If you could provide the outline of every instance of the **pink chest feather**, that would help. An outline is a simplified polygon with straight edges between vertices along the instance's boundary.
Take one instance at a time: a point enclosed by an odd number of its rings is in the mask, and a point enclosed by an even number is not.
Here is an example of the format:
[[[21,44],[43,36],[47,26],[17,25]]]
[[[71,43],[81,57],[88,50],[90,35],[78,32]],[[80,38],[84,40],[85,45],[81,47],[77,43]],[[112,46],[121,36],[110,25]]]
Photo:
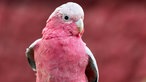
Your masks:
[[[86,55],[85,50],[85,45],[80,38],[74,37],[70,37],[68,38],[55,38],[47,40],[42,40],[41,44],[39,44],[37,48],[35,50],[35,57],[37,73],[37,82],[86,82],[85,69],[87,65],[88,61],[88,55]],[[63,81],[60,81],[61,80]]]

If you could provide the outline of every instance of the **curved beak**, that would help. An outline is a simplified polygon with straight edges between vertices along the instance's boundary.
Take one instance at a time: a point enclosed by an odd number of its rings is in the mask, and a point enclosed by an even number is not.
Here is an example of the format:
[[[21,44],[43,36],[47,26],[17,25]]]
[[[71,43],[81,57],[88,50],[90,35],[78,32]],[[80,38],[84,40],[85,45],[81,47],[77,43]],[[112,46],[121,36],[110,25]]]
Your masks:
[[[79,19],[76,23],[78,29],[80,33],[84,30],[84,26],[83,19]]]

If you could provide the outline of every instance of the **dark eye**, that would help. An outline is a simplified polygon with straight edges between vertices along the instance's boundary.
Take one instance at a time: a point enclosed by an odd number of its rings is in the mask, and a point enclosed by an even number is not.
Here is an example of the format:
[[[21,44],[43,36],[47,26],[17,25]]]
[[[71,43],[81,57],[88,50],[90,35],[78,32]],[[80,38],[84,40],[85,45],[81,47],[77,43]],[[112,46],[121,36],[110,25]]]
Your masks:
[[[66,20],[69,20],[69,16],[64,16],[65,21]]]

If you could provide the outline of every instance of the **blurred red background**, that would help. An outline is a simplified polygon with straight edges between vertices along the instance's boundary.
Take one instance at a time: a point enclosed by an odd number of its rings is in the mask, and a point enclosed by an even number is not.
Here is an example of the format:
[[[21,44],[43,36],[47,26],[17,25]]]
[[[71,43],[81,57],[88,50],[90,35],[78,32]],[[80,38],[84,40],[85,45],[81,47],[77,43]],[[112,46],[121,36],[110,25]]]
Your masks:
[[[84,19],[85,27],[85,32],[82,39],[86,42],[87,46],[91,49],[95,56],[98,64],[100,75],[100,82],[146,82],[146,2],[141,0],[95,0],[91,1],[87,0],[75,0],[73,1],[80,4],[83,8],[85,12],[85,21]],[[0,43],[0,82],[35,82],[35,73],[31,69],[29,65],[25,56],[25,49],[36,39],[41,37],[41,31],[45,26],[46,21],[49,16],[53,11],[54,9],[64,3],[68,2],[70,0],[59,1],[59,0],[19,0],[20,1],[12,0],[4,0],[0,2],[0,38],[1,36]]]

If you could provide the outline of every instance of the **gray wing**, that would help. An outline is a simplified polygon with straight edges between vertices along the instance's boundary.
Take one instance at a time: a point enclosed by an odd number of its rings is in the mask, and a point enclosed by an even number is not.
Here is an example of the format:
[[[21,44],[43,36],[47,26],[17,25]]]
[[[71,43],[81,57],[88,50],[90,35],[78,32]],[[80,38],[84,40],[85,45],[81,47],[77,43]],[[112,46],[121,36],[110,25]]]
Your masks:
[[[87,66],[85,71],[88,81],[89,82],[98,82],[99,76],[98,68],[96,62],[96,61],[92,53],[88,47],[85,48],[87,54],[89,57],[88,65]]]
[[[28,60],[29,65],[30,65],[34,72],[35,70],[36,72],[36,66],[34,58],[34,49],[33,49],[35,46],[41,39],[38,39],[34,42],[27,48],[25,53]]]

